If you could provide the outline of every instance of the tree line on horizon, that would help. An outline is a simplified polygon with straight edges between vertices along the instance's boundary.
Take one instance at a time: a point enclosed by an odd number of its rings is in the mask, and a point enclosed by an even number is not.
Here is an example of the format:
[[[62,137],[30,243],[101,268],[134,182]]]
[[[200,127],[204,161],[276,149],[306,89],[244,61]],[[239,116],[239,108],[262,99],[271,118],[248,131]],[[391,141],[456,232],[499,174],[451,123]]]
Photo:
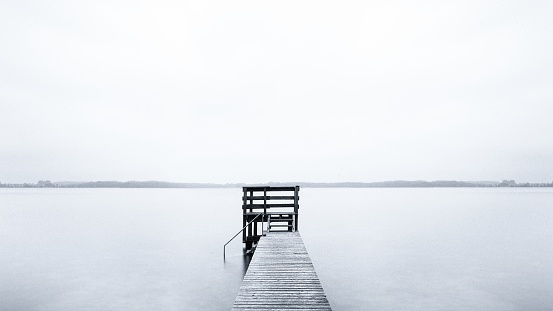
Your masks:
[[[549,183],[517,183],[513,180],[504,180],[500,182],[492,181],[477,181],[473,182],[465,181],[450,181],[446,180],[430,181],[419,180],[415,181],[398,180],[394,181],[372,182],[337,182],[325,183],[303,182],[272,182],[261,184],[235,183],[220,184],[214,183],[180,183],[157,181],[128,181],[124,182],[116,181],[72,182],[52,182],[49,180],[40,180],[36,184],[28,183],[10,183],[4,184],[0,182],[0,187],[7,188],[237,188],[249,186],[298,186],[308,188],[404,188],[461,187],[553,187],[553,182]]]

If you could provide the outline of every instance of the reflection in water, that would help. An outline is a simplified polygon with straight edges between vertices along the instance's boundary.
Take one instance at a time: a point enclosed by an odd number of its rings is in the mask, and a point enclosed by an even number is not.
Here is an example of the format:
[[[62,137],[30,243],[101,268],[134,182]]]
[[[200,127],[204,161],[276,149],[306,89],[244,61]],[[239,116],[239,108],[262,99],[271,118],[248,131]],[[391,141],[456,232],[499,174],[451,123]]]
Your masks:
[[[227,268],[229,272],[240,273],[242,277],[246,274],[248,268],[252,258],[253,254],[251,253],[246,253],[245,247],[243,250],[243,254],[229,257],[223,259],[225,271]]]
[[[243,259],[242,271],[242,275],[245,275],[246,273],[252,258],[253,254],[251,253],[246,253],[248,254],[244,254]]]

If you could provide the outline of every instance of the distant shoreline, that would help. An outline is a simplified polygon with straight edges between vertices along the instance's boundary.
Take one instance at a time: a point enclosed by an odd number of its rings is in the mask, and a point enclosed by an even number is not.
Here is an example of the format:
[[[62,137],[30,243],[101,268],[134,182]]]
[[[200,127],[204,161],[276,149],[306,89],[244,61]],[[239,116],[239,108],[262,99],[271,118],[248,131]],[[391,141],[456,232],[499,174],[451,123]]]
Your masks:
[[[553,183],[517,183],[513,180],[503,180],[502,182],[490,181],[448,181],[444,180],[434,181],[425,181],[421,180],[413,181],[400,180],[394,181],[372,182],[348,182],[326,183],[300,182],[281,182],[257,183],[229,183],[225,184],[209,183],[178,183],[158,181],[129,181],[125,182],[115,181],[73,182],[54,182],[42,180],[35,184],[29,183],[15,184],[17,183],[0,183],[0,188],[239,188],[247,186],[293,186],[297,185],[304,188],[468,188],[519,187],[553,187]]]

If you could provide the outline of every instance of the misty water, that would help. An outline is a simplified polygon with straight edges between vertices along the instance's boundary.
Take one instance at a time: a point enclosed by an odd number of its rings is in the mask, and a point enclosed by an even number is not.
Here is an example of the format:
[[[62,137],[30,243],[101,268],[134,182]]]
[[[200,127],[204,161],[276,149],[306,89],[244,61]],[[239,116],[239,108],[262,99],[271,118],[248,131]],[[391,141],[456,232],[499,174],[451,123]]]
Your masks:
[[[301,188],[299,230],[334,311],[348,310],[553,310],[553,188],[312,189],[311,189]],[[223,261],[223,244],[241,228],[241,189],[0,189],[0,310],[227,310],[231,308],[247,266],[239,237],[227,247],[227,259]]]

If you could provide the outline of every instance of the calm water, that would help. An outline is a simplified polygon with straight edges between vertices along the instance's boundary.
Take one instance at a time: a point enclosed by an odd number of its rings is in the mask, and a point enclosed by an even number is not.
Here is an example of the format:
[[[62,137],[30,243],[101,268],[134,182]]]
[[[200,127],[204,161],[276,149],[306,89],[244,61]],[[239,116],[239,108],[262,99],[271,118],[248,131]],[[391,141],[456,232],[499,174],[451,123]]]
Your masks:
[[[334,310],[553,310],[553,189],[304,189],[300,191],[300,231]],[[226,262],[222,258],[222,245],[241,228],[241,189],[0,189],[0,310],[230,310],[247,265],[239,238],[228,246]]]

